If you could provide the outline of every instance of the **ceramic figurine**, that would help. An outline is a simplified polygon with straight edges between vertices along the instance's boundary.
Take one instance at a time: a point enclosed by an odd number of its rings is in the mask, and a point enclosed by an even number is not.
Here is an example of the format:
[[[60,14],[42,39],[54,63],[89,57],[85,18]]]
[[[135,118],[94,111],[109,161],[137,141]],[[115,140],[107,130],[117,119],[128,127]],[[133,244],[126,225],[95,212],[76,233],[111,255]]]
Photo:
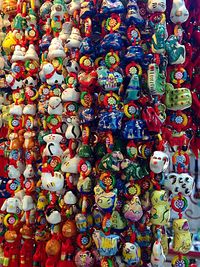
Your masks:
[[[42,184],[42,188],[44,188],[44,189],[52,192],[56,192],[62,190],[64,185],[64,176],[59,172],[54,172],[53,174],[49,172],[42,172],[41,179]]]
[[[133,100],[134,102],[134,100],[138,100],[140,96],[140,91],[139,76],[137,74],[133,74],[131,78],[127,88],[126,91],[125,99],[125,103],[126,103]]]
[[[107,212],[112,212],[112,211],[116,205],[117,201],[117,194],[116,190],[112,192],[106,192],[98,185],[94,187],[95,197],[95,201],[97,205],[102,211]]]
[[[132,222],[135,222],[140,220],[143,214],[143,212],[140,200],[138,196],[133,196],[133,198],[123,206],[123,209],[124,217]]]
[[[40,71],[40,76],[41,80],[43,75],[44,76],[46,80],[47,84],[52,85],[58,84],[60,85],[64,82],[64,78],[62,74],[58,73],[54,67],[51,63],[47,63],[45,64],[44,64],[41,73]]]
[[[185,5],[185,4],[184,0],[173,0],[172,8],[170,13],[170,17],[171,21],[175,24],[180,24],[186,22],[189,16],[189,13]]]
[[[189,252],[191,248],[192,245],[191,234],[189,231],[189,225],[187,219],[174,219],[173,221],[173,225],[174,235],[172,247],[174,251],[180,253],[185,254]]]
[[[160,12],[165,12],[166,8],[166,0],[148,0],[147,8],[149,12],[153,13]]]
[[[190,90],[187,88],[182,88],[184,87],[178,88],[176,90],[172,84],[168,83],[166,83],[166,95],[165,102],[167,109],[175,111],[179,110],[183,110],[188,108],[191,107],[192,103],[192,96]]]
[[[95,231],[94,232],[92,236],[92,237],[94,241],[98,251],[101,256],[113,256],[117,253],[118,249],[117,245],[119,238],[119,236],[115,235],[106,235],[101,231],[97,231],[99,230]]]
[[[60,142],[62,141],[62,136],[58,134],[48,134],[43,137],[43,139],[46,143],[46,146],[43,151],[43,156],[61,156],[63,153],[63,151],[60,146]]]
[[[123,13],[125,11],[125,7],[124,6],[120,0],[113,0],[115,1],[107,0],[103,0],[101,6],[100,13],[105,14],[118,13],[116,14],[121,13]]]
[[[106,91],[115,91],[119,90],[120,86],[121,85],[123,81],[123,77],[122,76],[119,72],[115,71],[110,71],[108,68],[104,67],[99,67],[97,70],[98,78],[98,82],[101,87]]]
[[[45,216],[48,223],[53,225],[58,224],[61,222],[61,215],[59,211],[55,208],[50,207],[48,206],[45,211],[45,215],[47,216]]]
[[[67,128],[65,133],[65,137],[68,139],[76,139],[80,138],[81,134],[80,124],[79,119],[77,116],[72,116],[68,118],[67,119]]]
[[[170,64],[172,65],[179,64],[183,64],[185,62],[186,58],[186,51],[185,46],[180,44],[178,41],[177,37],[175,35],[171,35],[166,41],[166,51],[168,55],[168,59]]]
[[[126,19],[126,23],[130,24],[134,24],[138,26],[138,25],[142,25],[144,24],[144,20],[140,14],[138,4],[137,6],[137,1],[135,0],[129,0],[127,6],[127,12]]]
[[[164,75],[161,73],[160,72],[158,65],[154,63],[150,63],[148,67],[148,87],[152,95],[163,95],[165,92],[165,75]]]
[[[62,115],[63,109],[61,98],[56,96],[54,96],[50,98],[48,104],[48,114],[53,115]]]
[[[167,167],[168,169],[169,163],[169,158],[167,154],[161,151],[154,151],[153,154],[150,159],[150,167],[151,171],[152,171],[157,174],[162,172],[166,171]]]
[[[104,170],[115,171],[119,171],[120,169],[120,163],[123,159],[123,154],[119,151],[114,151],[111,153],[109,153],[104,156],[101,161],[99,165],[99,169]]]
[[[62,172],[67,172],[73,174],[77,174],[78,172],[78,165],[80,161],[81,158],[77,155],[76,155],[73,157],[72,158],[68,155],[64,155],[62,161],[61,168]]]
[[[169,221],[170,217],[170,206],[168,202],[168,197],[166,191],[162,190],[158,191],[159,190],[156,190],[152,192],[151,197],[151,201],[152,205],[151,212],[150,222],[155,225],[167,225]]]
[[[80,30],[77,28],[73,27],[71,33],[66,42],[66,47],[68,47],[70,49],[75,48],[79,48],[81,43],[82,37],[81,39]]]
[[[153,53],[157,53],[161,54],[165,52],[165,26],[163,24],[159,23],[157,24],[156,24],[155,28],[155,32],[152,37],[152,46],[151,46]]]
[[[166,259],[166,258],[163,251],[162,245],[160,241],[161,240],[156,240],[153,245],[152,249],[151,258],[151,263],[153,267],[163,267],[164,263]]]
[[[75,256],[75,262],[77,267],[90,267],[94,266],[95,259],[93,254],[89,251],[88,250],[84,251],[78,251]]]
[[[188,196],[192,194],[194,183],[194,178],[188,174],[186,173],[180,173],[182,174],[174,173],[168,173],[170,174],[166,175],[164,182],[164,187],[170,191],[175,195],[179,194],[177,193],[181,193],[185,196]]]
[[[133,243],[127,242],[123,245],[122,250],[122,256],[123,260],[127,265],[125,266],[139,266],[139,265],[141,262],[141,250],[138,244],[135,242]]]
[[[6,211],[7,213],[11,213],[15,214],[18,213],[19,210],[22,210],[22,204],[20,200],[18,198],[14,197],[9,197],[11,198],[6,199],[1,207],[1,211]]]

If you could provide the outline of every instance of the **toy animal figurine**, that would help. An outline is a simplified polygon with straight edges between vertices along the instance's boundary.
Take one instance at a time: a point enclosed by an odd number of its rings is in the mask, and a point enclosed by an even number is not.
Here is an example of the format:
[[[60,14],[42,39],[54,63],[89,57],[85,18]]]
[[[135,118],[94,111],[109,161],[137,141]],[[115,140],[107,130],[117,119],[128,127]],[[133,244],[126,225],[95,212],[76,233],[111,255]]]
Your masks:
[[[123,260],[126,264],[126,266],[139,266],[139,265],[141,262],[141,250],[138,244],[135,242],[133,243],[127,242],[123,245],[122,250],[122,256]]]
[[[40,76],[42,80],[44,75],[45,78],[47,83],[47,84],[51,85],[55,85],[56,84],[60,85],[64,82],[64,78],[62,74],[57,71],[56,70],[52,64],[51,63],[47,63],[45,64],[44,64],[41,73],[40,71]]]
[[[126,22],[129,26],[129,24],[142,25],[144,24],[144,20],[140,14],[138,5],[137,4],[137,0],[129,0],[127,4],[127,9]]]
[[[42,172],[41,179],[42,184],[42,188],[44,188],[44,189],[52,192],[56,192],[62,190],[64,185],[64,176],[59,172],[54,172],[53,174],[49,172]]]
[[[166,191],[162,190],[154,190],[151,196],[151,200],[152,206],[151,211],[150,222],[155,225],[166,225],[169,223],[170,215],[170,206],[168,202],[168,197]]]
[[[161,54],[165,52],[165,26],[163,24],[159,23],[157,24],[156,24],[155,28],[155,32],[152,37],[152,46],[151,46],[153,53],[157,53]]]
[[[157,174],[162,172],[166,171],[167,167],[168,169],[169,163],[169,158],[167,154],[161,151],[154,151],[153,154],[150,159],[150,167],[151,171],[152,171]]]
[[[43,137],[43,139],[46,143],[46,146],[43,151],[43,156],[61,156],[63,154],[63,150],[61,149],[60,144],[61,140],[63,139],[61,135],[57,134],[48,134]]]
[[[94,187],[95,197],[95,201],[97,205],[102,211],[107,212],[112,212],[112,211],[116,205],[117,201],[117,192],[118,191],[114,190],[110,192],[106,192],[98,185]]]
[[[149,12],[153,13],[160,12],[165,12],[166,8],[166,0],[148,0],[147,8]]]
[[[124,113],[118,110],[113,110],[112,112],[104,111],[99,114],[99,120],[98,127],[101,131],[106,130],[104,131],[111,130],[113,132],[121,129],[122,125],[122,119],[124,115]]]
[[[149,171],[148,171],[146,166],[145,165],[141,166],[139,163],[131,161],[131,160],[126,159],[121,162],[121,168],[123,172],[122,173],[122,179],[126,180],[127,179],[128,181],[134,179],[134,180],[138,180],[143,178],[149,174]]]
[[[162,72],[161,74],[158,65],[155,63],[150,63],[148,67],[148,87],[152,95],[163,95],[165,92],[165,76]]]
[[[80,92],[74,87],[70,87],[64,86],[63,90],[62,95],[61,97],[63,102],[73,101],[74,102],[79,102],[80,100]]]
[[[49,99],[48,108],[48,113],[51,115],[62,115],[63,109],[61,98],[56,96],[54,96]]]
[[[170,64],[172,65],[179,64],[183,64],[185,62],[186,58],[186,51],[185,46],[180,44],[178,41],[177,37],[175,35],[171,35],[166,41],[166,51],[168,55],[168,59]]]
[[[133,74],[131,78],[127,88],[126,90],[125,99],[124,98],[125,102],[126,103],[133,100],[134,102],[134,100],[138,100],[140,96],[140,91],[139,76],[137,74]]]
[[[99,165],[99,169],[102,170],[112,171],[116,172],[120,170],[120,163],[123,159],[123,156],[121,152],[119,151],[114,151],[111,153],[109,153],[104,156],[101,161]]]
[[[21,79],[17,80],[12,74],[8,74],[7,76],[6,74],[6,81],[8,85],[9,86],[10,86],[12,90],[14,90],[21,89],[23,85],[23,80]]]
[[[56,58],[60,58],[64,59],[66,56],[63,45],[62,46],[62,41],[58,38],[53,38],[51,41],[51,43],[49,47],[49,51],[47,56],[50,61],[51,61]]]
[[[27,164],[23,173],[23,174],[25,178],[25,179],[29,179],[34,177],[35,176],[35,172],[32,164]]]
[[[165,102],[167,109],[175,111],[179,110],[183,110],[188,108],[191,107],[192,103],[192,96],[190,90],[187,88],[179,88],[175,89],[173,85],[169,83],[166,83],[166,95]]]
[[[59,211],[55,208],[50,207],[48,206],[45,212],[46,216],[46,218],[47,222],[54,225],[60,223],[61,221],[61,215]]]
[[[191,248],[192,244],[191,234],[189,231],[189,227],[188,220],[186,219],[174,219],[173,221],[173,225],[174,235],[172,247],[174,251],[180,253],[185,254],[189,252]]]
[[[75,263],[77,267],[90,267],[94,266],[95,258],[93,254],[88,250],[84,251],[78,251],[75,256]]]
[[[172,8],[170,13],[170,17],[171,21],[175,24],[180,24],[186,22],[189,16],[189,13],[185,5],[185,4],[184,0],[173,0]]]
[[[77,174],[78,172],[78,165],[81,159],[78,155],[73,156],[75,157],[70,157],[70,155],[64,155],[62,161],[61,168],[62,172],[67,172],[73,174]]]
[[[72,116],[68,118],[67,119],[67,128],[65,133],[65,137],[68,139],[76,139],[80,138],[81,134],[80,124],[79,119],[77,116]]]
[[[33,131],[28,131],[24,133],[24,139],[23,148],[28,149],[32,149],[35,145],[35,134],[37,134]]]
[[[132,139],[136,140],[140,140],[144,139],[148,140],[147,131],[147,127],[145,121],[140,119],[136,119],[134,120],[130,120],[125,123],[123,128],[122,131],[123,137],[128,140]]]
[[[74,27],[73,26],[71,33],[66,42],[66,47],[70,49],[75,48],[79,48],[82,40],[80,33],[80,30],[78,28]]]
[[[179,194],[177,193],[182,193],[183,195],[188,196],[192,194],[194,183],[194,178],[188,174],[186,173],[179,173],[181,174],[173,173],[168,173],[170,174],[166,175],[164,182],[164,187],[170,191],[175,195]]]
[[[117,245],[119,238],[119,236],[115,235],[106,235],[101,231],[97,231],[99,230],[95,231],[94,232],[92,236],[93,239],[100,255],[103,256],[113,256],[117,253],[118,249]]]
[[[124,205],[123,209],[124,217],[132,222],[135,222],[140,220],[143,214],[143,212],[140,200],[138,196],[136,194],[131,200]]]
[[[153,245],[152,250],[151,257],[151,261],[152,267],[163,267],[164,263],[166,259],[166,258],[163,251],[162,245],[160,241],[161,240],[156,240]]]

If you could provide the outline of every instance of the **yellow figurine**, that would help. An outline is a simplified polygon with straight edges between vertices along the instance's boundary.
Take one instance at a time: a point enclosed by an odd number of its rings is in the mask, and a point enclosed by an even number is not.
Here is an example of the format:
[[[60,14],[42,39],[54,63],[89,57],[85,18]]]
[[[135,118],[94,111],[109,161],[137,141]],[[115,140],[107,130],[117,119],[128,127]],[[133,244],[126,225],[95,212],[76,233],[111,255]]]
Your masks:
[[[180,253],[185,254],[189,252],[192,245],[191,232],[190,234],[188,220],[186,219],[175,219],[173,222],[173,227],[174,233],[173,244],[172,246],[174,251]]]
[[[170,217],[170,206],[168,201],[168,197],[166,191],[162,190],[154,190],[151,196],[151,201],[152,205],[151,212],[150,222],[155,225],[163,225],[163,226],[168,224]]]

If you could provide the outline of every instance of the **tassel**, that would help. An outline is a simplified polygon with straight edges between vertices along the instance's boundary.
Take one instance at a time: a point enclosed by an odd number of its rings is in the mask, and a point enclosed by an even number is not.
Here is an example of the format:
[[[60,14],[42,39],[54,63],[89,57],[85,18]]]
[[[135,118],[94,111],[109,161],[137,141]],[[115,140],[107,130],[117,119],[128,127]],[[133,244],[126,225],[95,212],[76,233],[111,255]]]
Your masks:
[[[49,256],[46,261],[45,266],[46,267],[57,267],[58,260],[58,256]]]

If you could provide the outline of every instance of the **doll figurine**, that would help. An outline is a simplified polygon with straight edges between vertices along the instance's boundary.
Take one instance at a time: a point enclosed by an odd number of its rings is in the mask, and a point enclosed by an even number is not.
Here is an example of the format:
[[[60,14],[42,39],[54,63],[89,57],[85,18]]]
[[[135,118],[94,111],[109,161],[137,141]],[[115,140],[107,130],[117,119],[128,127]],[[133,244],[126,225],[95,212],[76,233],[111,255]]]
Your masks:
[[[151,196],[152,207],[151,210],[150,222],[155,225],[167,225],[169,221],[170,217],[170,206],[168,202],[168,199],[166,191],[162,190],[154,190]]]
[[[151,257],[151,261],[152,267],[162,267],[166,259],[166,258],[163,251],[162,245],[160,241],[161,240],[156,240],[153,245]]]
[[[189,252],[192,245],[191,234],[189,231],[189,225],[187,219],[175,219],[173,222],[173,226],[174,234],[173,243],[172,247],[174,251],[180,253],[185,254]]]

